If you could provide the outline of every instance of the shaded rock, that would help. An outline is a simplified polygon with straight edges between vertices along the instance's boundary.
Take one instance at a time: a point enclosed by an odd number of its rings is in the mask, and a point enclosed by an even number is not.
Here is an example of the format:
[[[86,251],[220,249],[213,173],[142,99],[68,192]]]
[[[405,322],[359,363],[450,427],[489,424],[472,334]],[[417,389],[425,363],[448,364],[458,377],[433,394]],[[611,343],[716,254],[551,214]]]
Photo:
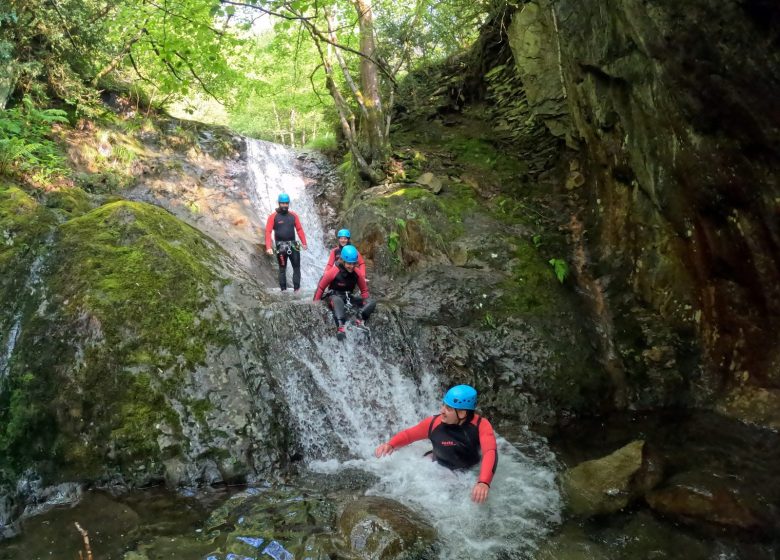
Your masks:
[[[706,529],[719,528],[734,530],[758,532],[767,535],[771,534],[778,535],[779,519],[774,507],[766,503],[759,495],[740,484],[732,478],[718,476],[710,472],[687,472],[674,477],[661,488],[650,492],[645,498],[653,510],[675,520]]]
[[[534,556],[534,560],[609,560],[611,556],[610,551],[607,547],[588,538],[585,532],[581,527],[574,525],[565,525],[562,531],[546,538]]]
[[[755,386],[776,389],[780,340],[780,257],[776,249],[780,231],[776,217],[780,184],[776,170],[780,161],[780,99],[774,92],[780,70],[774,26],[780,16],[778,3],[752,2],[725,5],[709,0],[694,0],[685,4],[628,2],[609,6],[575,1],[534,0],[522,4],[513,17],[507,36],[529,105],[537,112],[561,113],[571,124],[571,139],[580,147],[580,173],[588,182],[567,192],[572,205],[585,209],[586,248],[598,276],[612,279],[605,298],[606,312],[615,317],[618,358],[635,372],[630,399],[641,406],[706,403],[722,388],[736,386],[748,376]],[[673,349],[672,359],[662,362],[642,358],[643,350],[661,345]],[[769,54],[745,46],[744,37],[772,46]]]
[[[430,558],[434,551],[435,530],[418,515],[399,503],[385,498],[366,496],[348,503],[341,514],[338,524],[341,535],[352,555],[357,558],[369,560],[380,560],[424,558]]]
[[[780,430],[780,390],[749,386],[743,386],[733,390],[720,401],[716,407],[719,412],[729,417],[751,424],[767,427],[774,430]]]
[[[611,558],[648,559],[679,558],[682,550],[686,560],[708,560],[717,556],[718,547],[714,543],[700,540],[688,534],[681,532],[671,524],[665,523],[648,511],[640,511],[625,520],[600,531],[590,537],[609,549]]]
[[[642,440],[633,442],[603,458],[584,462],[566,471],[562,477],[562,484],[568,507],[576,516],[584,517],[613,513],[622,509],[654,487],[660,481],[661,475],[660,468],[645,451],[645,444]]]

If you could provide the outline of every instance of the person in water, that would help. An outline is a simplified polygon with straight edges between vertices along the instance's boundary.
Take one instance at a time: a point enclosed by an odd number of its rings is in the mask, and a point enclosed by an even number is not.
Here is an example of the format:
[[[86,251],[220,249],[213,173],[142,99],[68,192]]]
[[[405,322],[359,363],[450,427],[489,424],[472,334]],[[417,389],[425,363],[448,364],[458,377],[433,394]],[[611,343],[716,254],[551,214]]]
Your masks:
[[[288,260],[293,266],[293,288],[296,293],[300,290],[300,248],[307,249],[307,244],[304,232],[298,216],[295,212],[289,210],[290,198],[288,194],[283,193],[278,196],[278,209],[268,217],[265,230],[265,243],[267,255],[273,255],[275,249],[279,268],[279,283],[281,291],[285,291],[287,287],[287,266]],[[296,242],[296,231],[300,241]]]
[[[477,398],[477,391],[469,385],[457,385],[448,390],[444,397],[439,414],[425,419],[415,426],[399,432],[386,443],[379,445],[374,452],[377,458],[392,454],[396,449],[426,438],[430,439],[433,445],[431,455],[433,460],[450,469],[455,470],[471,468],[481,461],[481,465],[478,480],[471,492],[471,499],[478,504],[487,501],[491,483],[498,462],[496,439],[491,425],[488,420],[475,413]]]
[[[329,258],[325,268],[325,271],[336,264],[336,260],[340,257],[341,249],[347,245],[351,245],[351,234],[349,229],[340,229],[337,233],[337,239],[338,243],[336,247],[330,251]],[[365,264],[362,255],[359,254],[356,268],[361,268],[365,273]]]
[[[341,249],[339,257],[335,265],[328,268],[321,278],[314,296],[315,301],[326,300],[332,312],[337,330],[337,338],[343,341],[345,337],[346,307],[347,302],[360,309],[354,324],[361,326],[368,320],[375,308],[376,302],[370,299],[364,270],[356,266],[361,258],[356,248],[351,245],[346,245]],[[352,293],[356,286],[360,289],[360,297]]]

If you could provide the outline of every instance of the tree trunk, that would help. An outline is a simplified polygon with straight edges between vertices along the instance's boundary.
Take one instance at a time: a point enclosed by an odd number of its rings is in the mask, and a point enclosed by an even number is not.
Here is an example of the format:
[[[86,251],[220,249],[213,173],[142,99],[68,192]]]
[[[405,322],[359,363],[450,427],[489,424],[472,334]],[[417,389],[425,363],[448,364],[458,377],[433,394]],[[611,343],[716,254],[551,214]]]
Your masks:
[[[384,118],[379,76],[379,70],[375,61],[377,56],[372,7],[363,0],[352,0],[357,12],[360,35],[360,50],[363,55],[360,61],[360,77],[362,101],[365,108],[363,128],[367,141],[366,159],[374,169],[382,169],[389,153],[389,138],[385,133]]]

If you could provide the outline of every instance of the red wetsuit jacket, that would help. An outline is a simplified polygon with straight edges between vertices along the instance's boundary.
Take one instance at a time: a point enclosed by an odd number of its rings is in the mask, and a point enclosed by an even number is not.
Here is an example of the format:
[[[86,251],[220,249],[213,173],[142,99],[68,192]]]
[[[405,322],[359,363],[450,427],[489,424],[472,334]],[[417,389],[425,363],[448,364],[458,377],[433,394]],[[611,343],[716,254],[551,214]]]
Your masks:
[[[438,462],[452,469],[468,468],[478,463],[481,455],[481,465],[478,481],[490,485],[497,467],[497,445],[492,426],[488,420],[476,414],[468,424],[452,425],[442,423],[439,415],[428,417],[415,426],[399,432],[388,442],[392,447],[397,449],[413,442],[429,438],[433,444],[433,455]]]
[[[321,300],[323,293],[329,288],[335,291],[342,292],[351,293],[356,286],[360,289],[361,297],[366,301],[369,297],[369,293],[363,269],[355,267],[352,272],[348,272],[342,265],[336,265],[327,269],[321,278],[314,296],[314,301]]]
[[[275,241],[294,241],[296,231],[302,244],[306,246],[307,244],[304,232],[298,216],[295,212],[289,211],[286,214],[276,211],[268,217],[265,230],[265,245],[267,250],[273,248],[271,234],[274,233]]]
[[[330,267],[335,265],[336,259],[340,256],[341,248],[343,247],[339,246],[331,250],[328,261],[324,270],[327,271]],[[365,263],[362,254],[358,253],[358,260],[356,268],[361,268],[365,271]]]

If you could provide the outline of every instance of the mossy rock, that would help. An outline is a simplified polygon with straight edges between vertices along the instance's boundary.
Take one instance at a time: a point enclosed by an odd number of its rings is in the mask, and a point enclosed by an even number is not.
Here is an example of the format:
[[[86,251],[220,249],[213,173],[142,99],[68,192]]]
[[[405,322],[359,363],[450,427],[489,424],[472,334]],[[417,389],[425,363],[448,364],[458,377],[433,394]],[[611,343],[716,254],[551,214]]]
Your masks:
[[[0,310],[0,332],[7,333],[9,322],[15,314],[19,313],[22,301],[26,296],[23,290],[28,280],[33,262],[42,251],[46,239],[54,229],[56,222],[54,215],[25,191],[16,186],[0,184],[0,271]],[[0,338],[0,342],[5,348],[7,341]]]
[[[96,205],[90,195],[80,188],[75,187],[69,188],[61,188],[47,194],[45,205],[49,208],[62,210],[67,218],[71,218],[80,216],[94,209]]]
[[[205,237],[158,207],[136,202],[113,202],[61,225],[43,280],[47,294],[46,302],[25,318],[5,390],[0,397],[0,470],[15,472],[35,464],[45,476],[90,478],[115,468],[132,478],[133,472],[162,477],[162,461],[183,451],[174,445],[162,450],[157,440],[161,433],[180,434],[179,419],[165,395],[176,395],[186,373],[205,361],[208,346],[226,341],[215,320],[206,318],[206,310],[222,281],[215,271],[219,248]]]

